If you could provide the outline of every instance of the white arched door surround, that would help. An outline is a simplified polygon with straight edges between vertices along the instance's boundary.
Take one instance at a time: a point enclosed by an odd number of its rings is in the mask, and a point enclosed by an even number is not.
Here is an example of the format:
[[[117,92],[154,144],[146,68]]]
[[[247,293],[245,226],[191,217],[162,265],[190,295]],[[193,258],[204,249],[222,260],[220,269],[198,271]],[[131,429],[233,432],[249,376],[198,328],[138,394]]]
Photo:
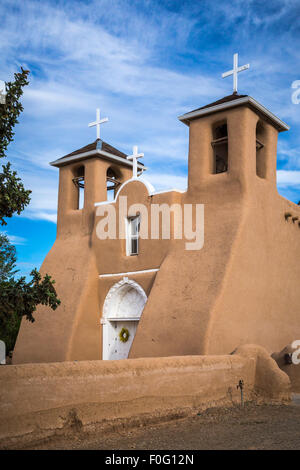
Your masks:
[[[113,285],[110,289],[106,297],[103,308],[103,315],[101,321],[103,328],[103,347],[102,360],[113,360],[124,359],[128,357],[131,345],[133,341],[139,321],[147,299],[145,292],[139,284],[134,281],[124,277],[121,281]],[[128,329],[129,335],[127,342],[121,342],[119,335],[122,328]]]

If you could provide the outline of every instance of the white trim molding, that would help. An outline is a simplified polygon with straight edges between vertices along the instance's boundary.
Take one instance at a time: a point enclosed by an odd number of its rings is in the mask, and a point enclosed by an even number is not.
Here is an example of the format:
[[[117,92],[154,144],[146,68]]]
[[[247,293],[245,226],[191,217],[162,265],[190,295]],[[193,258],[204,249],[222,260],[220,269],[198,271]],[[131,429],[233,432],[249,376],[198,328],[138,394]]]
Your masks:
[[[203,116],[211,114],[215,112],[221,111],[241,105],[249,105],[258,111],[264,114],[267,118],[271,120],[276,127],[281,131],[289,130],[290,127],[276,116],[270,111],[250,96],[246,96],[241,98],[226,102],[216,105],[192,111],[188,113],[182,115],[177,118],[184,123],[189,126],[191,120]]]
[[[130,183],[136,181],[141,183],[145,186],[147,190],[149,195],[152,195],[155,190],[155,189],[152,184],[145,179],[140,177],[134,177],[124,182],[121,186],[117,192],[115,199],[115,201],[116,201],[121,191],[124,187],[125,186]]]
[[[138,177],[134,178],[131,178],[123,183],[118,190],[114,199],[115,200],[110,201],[106,201],[98,202],[94,203],[95,208],[96,207],[101,205],[112,204],[116,203],[119,194],[124,187],[128,184],[136,181],[142,183],[146,187],[149,196],[153,195],[155,190],[151,183],[150,183],[146,180],[143,178]]]
[[[127,276],[128,276],[151,273],[158,272],[160,268],[154,268],[150,269],[137,271],[118,273],[102,274],[99,275],[100,280],[102,278],[120,277]]]
[[[110,201],[103,201],[94,203],[94,206],[97,207],[102,205],[115,204],[119,195],[119,194],[126,185],[130,183],[135,181],[140,182],[144,184],[148,192],[148,195],[151,196],[173,192],[182,193],[180,194],[186,193],[187,189],[183,190],[177,189],[168,189],[159,191],[155,191],[154,187],[150,182],[143,178],[139,177],[135,178],[131,178],[123,183],[118,190],[114,200]]]
[[[110,301],[111,299],[118,290],[125,285],[128,285],[133,288],[140,294],[143,299],[144,303],[146,303],[147,299],[147,295],[143,289],[139,284],[132,280],[127,279],[129,278],[125,278],[120,281],[112,286],[109,290],[104,302],[102,319],[110,319],[109,310]],[[134,317],[137,321],[139,319],[142,312],[141,311],[138,316]],[[129,318],[133,321],[133,316]]]
[[[96,149],[91,151],[80,153],[72,156],[64,157],[54,161],[50,162],[50,165],[53,166],[59,167],[68,163],[74,162],[76,161],[85,159],[93,156],[97,157],[98,156],[103,157],[109,160],[123,164],[126,166],[133,167],[133,162],[124,158],[115,155],[99,149]],[[146,171],[147,167],[137,162],[137,167],[139,170]]]

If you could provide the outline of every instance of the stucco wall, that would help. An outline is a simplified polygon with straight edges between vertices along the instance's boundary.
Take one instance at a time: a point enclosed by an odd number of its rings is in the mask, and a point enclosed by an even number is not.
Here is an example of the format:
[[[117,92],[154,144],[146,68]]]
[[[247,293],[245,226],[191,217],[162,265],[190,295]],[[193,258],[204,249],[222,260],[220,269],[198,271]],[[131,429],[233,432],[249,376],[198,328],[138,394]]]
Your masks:
[[[270,353],[281,349],[286,344],[300,337],[299,311],[300,299],[299,281],[300,275],[299,255],[300,251],[300,207],[278,195],[276,184],[276,154],[277,132],[270,124],[265,123],[264,147],[266,170],[266,178],[260,178],[256,171],[256,140],[255,131],[259,116],[247,108],[238,108],[226,113],[213,115],[191,122],[190,129],[189,169],[189,185],[187,193],[182,195],[182,203],[201,203],[205,205],[204,247],[199,251],[186,251],[180,243],[172,245],[160,268],[143,313],[130,353],[130,357],[160,356],[190,354],[227,354],[240,345],[252,342],[266,347]],[[226,118],[228,125],[228,147],[229,168],[227,173],[211,174],[210,168],[212,149],[208,150],[213,122]],[[298,220],[285,219],[285,212],[290,212]]]
[[[99,329],[98,277],[93,253],[89,244],[89,237],[71,236],[66,239],[58,239],[42,265],[41,272],[51,274],[56,282],[55,287],[62,304],[54,311],[48,307],[40,305],[34,313],[35,322],[31,323],[23,318],[13,355],[13,363],[50,362],[68,360],[79,360],[83,358],[87,360],[95,358],[95,351],[101,351],[101,338]]]
[[[240,392],[235,388],[241,378],[245,381],[245,400],[255,399],[280,402],[289,399],[290,381],[263,348],[249,345],[243,347],[233,355],[225,356],[194,356],[138,359],[115,361],[92,361],[37,364],[28,364],[0,367],[0,447],[6,447],[16,442],[43,438],[61,430],[67,432],[71,425],[88,431],[96,423],[110,426],[123,424],[130,425],[137,420],[141,423],[191,414],[212,406],[230,405],[240,402]]]
[[[245,205],[245,213],[223,281],[223,287],[211,313],[210,323],[207,334],[208,340],[206,354],[223,354],[228,352],[239,345],[251,342],[264,346],[270,353],[280,350],[287,344],[300,337],[300,326],[299,322],[300,306],[300,292],[299,288],[300,272],[299,258],[300,248],[300,228],[297,222],[293,223],[291,219],[285,221],[285,214],[289,212],[296,216],[300,217],[300,208],[296,205],[279,196],[266,180],[257,180],[258,187],[257,197],[250,200]]]
[[[129,275],[130,279],[140,284],[148,298],[129,354],[129,358],[206,354],[228,354],[237,346],[251,342],[264,346],[272,353],[300,336],[299,312],[300,298],[299,282],[300,276],[300,207],[279,196],[276,187],[276,148],[278,131],[268,121],[264,121],[262,158],[264,179],[257,175],[256,127],[262,116],[247,107],[242,106],[221,112],[193,120],[190,124],[188,189],[185,193],[173,192],[150,195],[145,185],[140,181],[131,180],[121,187],[119,195],[128,197],[127,204],[143,203],[149,211],[153,204],[205,204],[204,246],[201,250],[189,251],[185,249],[185,240],[141,239],[139,256],[126,256],[125,239],[100,240],[96,235],[100,216],[93,204],[106,198],[104,183],[108,163],[92,159],[86,163],[86,202],[83,211],[74,210],[75,193],[71,168],[61,168],[58,220],[58,237],[53,248],[46,258],[42,268],[56,279],[58,292],[63,304],[54,312],[49,308],[39,306],[36,313],[36,322],[32,325],[23,319],[13,358],[13,363],[100,359],[102,355],[102,327],[100,321],[106,296],[110,288],[123,277],[117,274],[155,269],[160,271]],[[217,174],[212,173],[212,129],[215,124],[226,120],[228,129],[228,172]],[[131,174],[128,169],[123,171],[122,181],[127,180]],[[119,221],[119,198],[113,203]],[[285,213],[289,211],[295,216],[286,221]],[[98,279],[101,274],[114,274],[113,277]],[[125,215],[120,218],[123,227]]]

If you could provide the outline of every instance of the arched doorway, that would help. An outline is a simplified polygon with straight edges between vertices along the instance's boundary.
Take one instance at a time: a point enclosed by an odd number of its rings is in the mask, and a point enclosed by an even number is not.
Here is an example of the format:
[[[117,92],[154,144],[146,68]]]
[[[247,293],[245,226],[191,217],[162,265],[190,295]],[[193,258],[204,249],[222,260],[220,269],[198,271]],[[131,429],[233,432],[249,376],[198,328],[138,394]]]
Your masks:
[[[103,352],[102,356],[103,360],[110,360],[127,359],[143,309],[147,300],[147,296],[141,286],[135,282],[124,277],[123,280],[115,284],[109,291],[104,302],[102,322],[103,326]],[[130,333],[126,342],[121,341],[120,336],[121,331]]]

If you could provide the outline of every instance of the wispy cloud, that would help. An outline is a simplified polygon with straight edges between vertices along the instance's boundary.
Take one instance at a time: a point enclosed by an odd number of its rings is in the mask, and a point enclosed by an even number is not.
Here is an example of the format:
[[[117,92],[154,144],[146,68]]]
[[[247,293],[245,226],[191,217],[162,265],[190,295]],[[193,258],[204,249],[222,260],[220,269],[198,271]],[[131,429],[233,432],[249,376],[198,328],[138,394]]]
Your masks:
[[[163,190],[174,189],[185,190],[187,187],[187,176],[182,176],[174,174],[151,173],[147,176],[147,180],[149,180],[156,190]]]
[[[291,0],[276,1],[271,4],[238,0],[231,2],[189,1],[175,2],[112,0],[57,2],[29,0],[25,2],[13,0],[0,4],[2,22],[0,34],[0,78],[10,80],[14,72],[21,64],[30,69],[30,85],[25,90],[23,102],[25,110],[16,129],[16,142],[10,147],[9,155],[26,184],[33,191],[30,205],[22,215],[32,219],[56,220],[57,190],[57,170],[50,167],[47,163],[95,139],[94,131],[86,126],[94,118],[95,108],[99,106],[110,120],[103,130],[103,138],[128,153],[136,143],[145,154],[144,162],[149,168],[149,178],[157,188],[175,187],[184,188],[187,168],[188,129],[176,119],[179,114],[193,109],[231,92],[231,79],[221,80],[221,73],[231,67],[233,52],[239,52],[241,63],[250,62],[250,71],[242,74],[240,81],[241,91],[251,94],[283,119],[290,120],[293,124],[289,137],[279,140],[279,169],[290,172],[300,169],[298,153],[300,107],[292,104],[290,87],[293,80],[300,79],[295,64],[299,63],[299,35],[295,18],[299,17],[299,2]],[[295,185],[292,174],[287,184],[282,182],[283,174],[279,173],[278,182],[282,185]]]
[[[295,170],[300,169],[300,141],[299,144],[297,142],[295,138],[296,143],[295,141],[296,146],[292,145],[288,142],[284,141],[281,141],[278,146],[278,156],[280,161],[283,168],[283,169],[288,170],[293,169]]]
[[[13,245],[25,245],[27,241],[27,239],[19,236],[7,233],[7,231],[1,231],[0,233],[5,234],[9,240]]]
[[[294,171],[278,170],[277,173],[277,184],[280,186],[298,186],[300,190],[300,171]],[[300,198],[300,194],[299,192],[299,196]]]

